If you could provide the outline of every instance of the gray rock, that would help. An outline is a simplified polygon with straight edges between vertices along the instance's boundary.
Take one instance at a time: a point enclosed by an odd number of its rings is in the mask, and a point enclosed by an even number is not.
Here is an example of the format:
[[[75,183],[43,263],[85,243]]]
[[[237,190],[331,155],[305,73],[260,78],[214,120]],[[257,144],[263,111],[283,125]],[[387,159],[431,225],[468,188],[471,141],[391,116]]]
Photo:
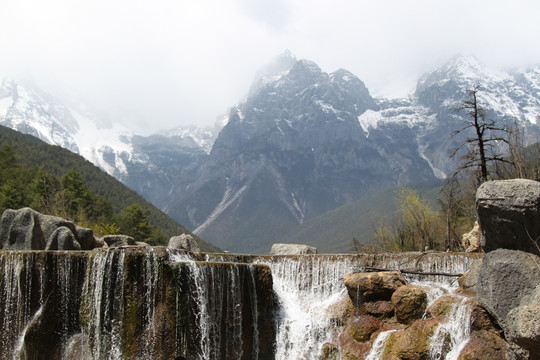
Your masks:
[[[540,358],[540,303],[535,303],[517,307],[513,309],[508,313],[506,321],[505,335],[507,339],[517,344],[527,350],[533,355]]]
[[[522,179],[513,179],[487,182],[481,185],[477,191],[476,200],[478,219],[483,236],[481,244],[486,252],[501,248],[526,251],[540,255],[539,241],[540,237],[540,182]]]
[[[136,245],[136,243],[133,237],[125,235],[106,235],[101,238],[108,246],[108,247],[112,247],[131,246]]]
[[[81,250],[81,246],[78,242],[74,233],[68,228],[64,226],[59,226],[49,237],[45,249],[46,250]]]
[[[168,244],[168,248],[178,250],[184,250],[190,252],[199,252],[201,251],[199,246],[192,236],[188,234],[182,234],[178,236],[171,237]]]
[[[298,244],[281,244],[273,244],[271,250],[271,255],[294,255],[313,254],[317,254],[317,248],[306,245]]]
[[[488,311],[496,320],[499,325],[504,328],[506,322],[506,318],[511,309],[521,306],[521,301],[526,297],[531,296],[536,287],[540,284],[540,261],[539,257],[525,252],[503,249],[499,249],[485,255],[480,270],[478,281],[476,287],[479,305]]]
[[[467,273],[458,278],[458,282],[460,287],[460,290],[465,293],[476,293],[476,285],[478,281],[479,273],[482,263],[482,259],[475,259],[471,265]]]
[[[504,331],[507,338],[529,351],[536,356],[540,356],[539,350],[540,346],[540,257],[533,254],[513,250],[499,249],[485,255],[480,271],[476,288],[478,299],[478,304],[491,314]]]
[[[5,210],[0,221],[0,249],[14,250],[90,250],[101,245],[94,237],[92,230],[76,226],[74,223],[59,217],[42,214],[30,208],[23,208],[19,210],[13,210],[9,209]]]

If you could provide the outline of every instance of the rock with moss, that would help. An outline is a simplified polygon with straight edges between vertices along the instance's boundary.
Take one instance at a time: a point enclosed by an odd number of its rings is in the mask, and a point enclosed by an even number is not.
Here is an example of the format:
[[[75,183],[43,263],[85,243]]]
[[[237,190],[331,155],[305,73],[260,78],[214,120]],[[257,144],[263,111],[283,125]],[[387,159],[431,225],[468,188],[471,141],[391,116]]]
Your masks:
[[[452,311],[453,307],[458,305],[462,301],[454,296],[450,295],[444,295],[440,297],[432,304],[426,310],[426,316],[429,318],[442,318],[440,319],[446,318],[448,314]]]
[[[337,346],[333,344],[329,343],[325,343],[322,348],[321,353],[321,360],[338,360],[340,359],[339,354],[339,350]]]
[[[398,331],[390,334],[385,344],[382,359],[385,360],[422,360],[427,359],[430,345],[430,339],[434,333],[439,323],[439,319],[429,319],[427,320],[418,320],[402,331]]]
[[[395,310],[395,314],[398,321],[403,324],[411,324],[416,320],[421,319],[427,306],[427,296],[425,292],[421,287],[412,285],[404,285],[397,289],[392,295],[391,300]]]

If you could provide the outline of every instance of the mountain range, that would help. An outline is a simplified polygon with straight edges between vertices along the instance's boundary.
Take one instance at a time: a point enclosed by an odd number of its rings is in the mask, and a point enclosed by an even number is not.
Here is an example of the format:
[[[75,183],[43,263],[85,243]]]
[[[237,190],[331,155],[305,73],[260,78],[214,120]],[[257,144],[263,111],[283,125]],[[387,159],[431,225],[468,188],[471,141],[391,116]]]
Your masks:
[[[467,118],[467,114],[456,111],[466,98],[468,91],[479,85],[479,101],[488,116],[502,126],[519,126],[526,144],[540,140],[540,67],[490,71],[471,56],[458,56],[443,66],[421,77],[413,93],[401,99],[374,98],[361,80],[347,70],[341,69],[331,73],[324,72],[316,63],[285,52],[259,71],[245,99],[232,107],[212,128],[182,127],[148,136],[140,136],[91,112],[53,98],[33,85],[4,78],[0,91],[0,124],[27,133],[80,154],[142,195],[149,201],[201,237],[219,247],[237,252],[267,252],[272,244],[284,238],[299,225],[324,213],[394,186],[440,181],[455,169],[456,161],[449,156],[463,139],[451,135]]]

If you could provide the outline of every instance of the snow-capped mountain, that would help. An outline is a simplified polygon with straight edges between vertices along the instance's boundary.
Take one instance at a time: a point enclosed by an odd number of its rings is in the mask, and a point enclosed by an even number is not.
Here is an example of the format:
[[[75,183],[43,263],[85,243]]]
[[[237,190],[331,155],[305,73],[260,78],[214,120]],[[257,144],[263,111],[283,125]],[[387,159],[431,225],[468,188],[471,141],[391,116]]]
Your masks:
[[[4,81],[0,90],[0,124],[37,136],[48,142],[76,151],[119,179],[206,240],[234,251],[265,251],[294,227],[306,220],[341,205],[390,186],[433,181],[445,178],[457,165],[450,155],[463,139],[451,137],[453,131],[463,126],[466,114],[457,111],[470,90],[479,85],[479,101],[489,117],[502,126],[520,126],[528,144],[540,140],[540,68],[490,71],[471,56],[456,57],[440,68],[421,77],[414,93],[403,99],[373,98],[362,81],[343,68],[328,74],[312,61],[297,59],[287,51],[258,72],[246,98],[217,119],[215,129],[184,127],[159,132],[151,136],[139,136],[118,125],[103,125],[104,121],[92,114],[60,103],[31,86],[13,81]]]
[[[456,111],[466,97],[468,91],[480,84],[480,101],[489,116],[502,126],[518,126],[523,129],[528,143],[540,139],[538,119],[540,112],[538,69],[490,72],[474,58],[466,56],[457,57],[439,69],[423,76],[419,81],[415,93],[404,99],[373,99],[362,81],[345,69],[326,74],[312,61],[294,59],[290,53],[285,53],[262,71],[256,79],[247,98],[230,111],[227,124],[220,133],[211,152],[190,175],[181,177],[178,194],[166,206],[167,211],[204,238],[224,248],[247,251],[263,251],[295,225],[345,203],[390,186],[432,181],[445,178],[457,165],[450,155],[462,140],[451,136],[453,131],[463,126],[466,114]]]
[[[199,157],[209,153],[216,135],[214,130],[195,126],[181,127],[161,132],[150,137],[137,135],[132,131],[119,123],[113,123],[103,115],[87,109],[84,105],[62,102],[28,81],[3,78],[0,88],[0,124],[18,131],[33,135],[50,144],[61,146],[81,155],[144,196],[159,205],[159,198],[169,185],[170,176],[178,176],[180,170],[191,164]]]

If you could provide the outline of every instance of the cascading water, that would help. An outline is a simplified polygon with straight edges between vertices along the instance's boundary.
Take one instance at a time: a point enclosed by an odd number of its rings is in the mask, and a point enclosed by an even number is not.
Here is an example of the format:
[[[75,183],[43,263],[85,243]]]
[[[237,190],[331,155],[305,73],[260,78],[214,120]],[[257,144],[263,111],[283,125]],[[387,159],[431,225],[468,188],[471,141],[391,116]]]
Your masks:
[[[334,326],[329,310],[331,306],[339,301],[346,295],[342,277],[358,268],[375,267],[383,269],[392,269],[413,268],[421,272],[460,273],[466,272],[472,263],[472,259],[450,255],[439,256],[431,254],[385,254],[381,255],[333,256],[320,255],[288,257],[262,257],[259,262],[267,263],[271,267],[274,279],[274,290],[280,302],[280,312],[277,318],[276,351],[276,359],[314,359],[320,357],[323,344],[332,339]],[[425,287],[429,305],[439,297],[458,287],[454,277],[442,276],[423,276],[411,274],[405,276],[408,282]],[[452,359],[451,354],[458,353],[467,340],[467,334],[463,331],[450,331],[453,333],[445,339],[445,344],[453,349],[445,358]],[[367,357],[373,360],[381,358],[384,341],[391,332],[382,332]],[[449,325],[468,329],[467,309],[463,307],[458,307],[463,314],[457,325],[441,324],[437,334],[447,334]],[[436,354],[435,344],[430,354],[432,359],[443,359]],[[441,339],[434,336],[432,344],[442,343]]]
[[[268,263],[272,270],[274,282],[274,290],[280,302],[280,312],[277,318],[276,341],[276,359],[314,359],[320,356],[322,345],[330,338],[332,325],[331,319],[327,312],[329,306],[339,300],[345,289],[341,280],[343,276],[350,272],[354,263],[352,257],[341,257],[302,256],[298,257],[278,257],[271,259]]]
[[[180,356],[190,359],[256,359],[260,360],[315,359],[320,357],[322,345],[332,339],[338,326],[327,308],[347,296],[342,279],[344,275],[364,267],[395,269],[411,268],[424,271],[464,273],[470,265],[472,258],[447,254],[341,255],[274,256],[208,255],[203,261],[162,248],[105,249],[88,252],[66,252],[10,251],[0,252],[0,342],[0,358],[18,360],[40,358],[69,360],[80,359],[170,359]],[[440,325],[433,338],[430,354],[431,359],[453,359],[467,338],[466,326],[450,322]],[[438,286],[437,290],[428,292],[429,303],[455,285],[450,277],[430,277]],[[368,359],[378,359],[377,350],[385,347],[382,338],[376,341]],[[454,309],[461,322],[467,322],[467,307],[459,306]],[[417,284],[420,277],[410,274],[407,280]],[[439,343],[444,344],[444,349],[436,348]]]
[[[90,352],[93,359],[107,358],[112,360],[117,359],[122,359],[123,351],[123,345],[122,330],[124,314],[124,252],[106,251],[105,253],[99,252],[94,255],[88,267],[86,279],[82,294],[81,311],[80,311],[85,333],[89,339]]]
[[[260,337],[258,299],[256,288],[256,272],[255,265],[221,262],[217,267],[215,262],[197,262],[186,256],[170,252],[171,260],[183,265],[178,270],[183,273],[180,278],[188,279],[187,283],[192,301],[184,304],[188,306],[195,317],[197,333],[191,334],[190,341],[198,343],[197,350],[190,355],[195,359],[259,359],[260,349]]]

